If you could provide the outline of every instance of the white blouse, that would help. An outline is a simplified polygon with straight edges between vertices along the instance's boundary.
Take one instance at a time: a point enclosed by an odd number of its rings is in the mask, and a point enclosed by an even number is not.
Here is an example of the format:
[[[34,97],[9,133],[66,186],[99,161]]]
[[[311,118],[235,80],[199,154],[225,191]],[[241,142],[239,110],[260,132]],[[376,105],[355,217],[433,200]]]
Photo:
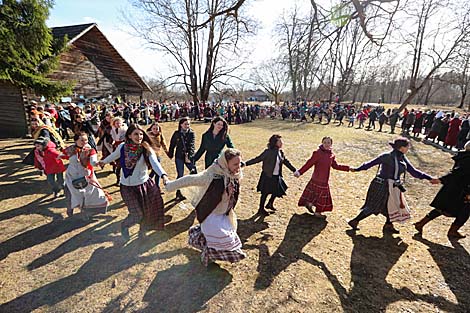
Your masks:
[[[148,173],[149,169],[146,163],[143,154],[137,162],[135,167],[133,173],[126,178],[125,178],[122,170],[121,168],[120,183],[127,186],[137,186],[145,183],[149,179],[149,175]],[[160,177],[167,174],[159,162],[154,152],[149,156],[149,160],[152,168]],[[121,143],[116,149],[116,150],[103,160],[102,161],[103,163],[107,164],[120,158],[120,152],[122,147],[125,143]]]

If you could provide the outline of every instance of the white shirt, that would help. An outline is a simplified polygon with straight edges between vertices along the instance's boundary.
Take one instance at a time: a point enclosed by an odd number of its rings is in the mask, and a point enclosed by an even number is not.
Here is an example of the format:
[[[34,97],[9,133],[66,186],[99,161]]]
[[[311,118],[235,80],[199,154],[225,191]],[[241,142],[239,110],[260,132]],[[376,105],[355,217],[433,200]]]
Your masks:
[[[273,175],[279,175],[280,167],[280,162],[281,158],[279,152],[278,152],[276,160],[276,163],[273,171]]]
[[[125,177],[121,168],[120,183],[127,186],[137,186],[145,183],[149,179],[148,168],[143,155],[142,155],[136,164],[133,173],[126,178]],[[149,156],[149,160],[152,168],[159,176],[167,175],[160,163],[158,161],[154,152]],[[120,152],[122,147],[125,143],[122,143],[116,148],[117,149],[102,161],[103,163],[107,164],[111,162],[120,158]]]

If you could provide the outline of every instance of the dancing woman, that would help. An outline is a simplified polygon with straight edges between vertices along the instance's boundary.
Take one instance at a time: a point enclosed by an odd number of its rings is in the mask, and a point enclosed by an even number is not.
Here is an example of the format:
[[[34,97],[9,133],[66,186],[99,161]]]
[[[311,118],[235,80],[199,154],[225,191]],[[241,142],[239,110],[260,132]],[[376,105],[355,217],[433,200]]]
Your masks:
[[[439,180],[443,185],[430,205],[435,208],[418,222],[415,225],[416,230],[421,234],[425,225],[439,216],[443,215],[455,218],[447,234],[450,239],[459,239],[467,237],[457,231],[466,223],[470,215],[470,141],[465,144],[465,150],[458,153],[453,159],[455,163],[453,169],[446,175],[439,178]]]
[[[242,245],[237,233],[237,219],[234,209],[238,199],[240,190],[240,181],[242,177],[241,162],[241,152],[235,149],[226,149],[216,161],[207,170],[195,175],[188,175],[166,184],[166,190],[171,191],[192,186],[186,192],[196,210],[197,219],[200,224],[189,228],[189,244],[202,251],[201,258],[202,263],[206,266],[211,262],[219,260],[223,261],[236,262],[243,259],[247,256],[241,249]]]
[[[61,156],[61,158],[70,160],[66,171],[65,180],[65,192],[67,207],[67,215],[72,217],[74,208],[79,208],[86,215],[86,209],[103,209],[105,212],[110,198],[102,188],[95,174],[94,166],[98,165],[98,156],[96,150],[92,148],[88,143],[88,135],[83,132],[74,135],[74,144],[66,148]]]
[[[223,117],[218,116],[213,119],[210,127],[202,136],[202,140],[199,148],[194,156],[194,162],[198,161],[205,152],[205,166],[206,170],[209,166],[211,166],[215,159],[217,159],[221,152],[224,147],[227,146],[227,148],[234,148],[233,144],[230,137],[228,133],[228,124]]]
[[[148,175],[149,169],[153,169],[160,177],[166,180],[167,174],[159,163],[155,153],[151,147],[151,140],[143,129],[137,124],[131,124],[126,133],[125,142],[119,145],[113,153],[98,163],[102,166],[115,160],[120,159],[121,171],[120,186],[120,190],[122,198],[128,208],[129,212],[128,216],[124,219],[121,225],[121,235],[125,241],[129,241],[129,228],[135,224],[140,224],[139,237],[141,239],[146,238],[146,231],[151,228],[162,230],[164,227],[164,213],[163,202],[159,188],[152,179]]]
[[[433,184],[439,183],[429,175],[416,169],[405,156],[409,149],[410,141],[406,138],[398,138],[389,144],[394,149],[390,152],[382,154],[376,158],[363,164],[355,169],[351,168],[351,172],[356,172],[366,170],[376,165],[380,166],[378,174],[371,182],[367,193],[366,200],[358,215],[347,223],[356,231],[360,221],[373,214],[377,215],[382,213],[386,218],[386,222],[383,228],[383,232],[396,233],[400,232],[393,227],[393,222],[403,222],[410,219],[410,210],[406,202],[404,195],[405,189],[403,185],[404,181],[400,177],[407,172],[416,178],[429,180]]]
[[[285,156],[282,149],[283,143],[281,135],[274,134],[270,138],[266,149],[258,156],[250,160],[246,161],[245,165],[249,166],[263,161],[262,172],[257,187],[257,191],[261,192],[258,214],[266,215],[270,214],[265,209],[264,205],[269,194],[272,194],[265,208],[275,211],[274,202],[275,198],[284,196],[288,187],[282,177],[282,166],[286,165],[292,172],[296,172],[296,169]]]
[[[305,206],[309,212],[313,213],[318,217],[323,217],[322,212],[332,211],[333,205],[329,185],[330,168],[342,171],[349,171],[349,166],[344,165],[340,165],[336,162],[336,158],[332,150],[333,140],[329,137],[324,137],[321,144],[317,150],[313,152],[311,158],[298,170],[293,174],[298,177],[308,171],[313,165],[315,168],[311,178],[304,190],[298,202],[298,206]],[[313,205],[315,208],[315,213],[312,209]]]

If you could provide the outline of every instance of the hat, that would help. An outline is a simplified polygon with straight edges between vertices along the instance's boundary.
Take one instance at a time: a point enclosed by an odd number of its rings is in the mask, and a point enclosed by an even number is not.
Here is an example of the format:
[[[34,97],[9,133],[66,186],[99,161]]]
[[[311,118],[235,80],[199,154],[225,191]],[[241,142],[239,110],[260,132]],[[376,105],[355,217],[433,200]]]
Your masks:
[[[389,145],[396,150],[397,150],[402,147],[406,147],[409,146],[410,142],[409,139],[408,139],[404,137],[399,137],[393,140],[394,141],[389,142]]]

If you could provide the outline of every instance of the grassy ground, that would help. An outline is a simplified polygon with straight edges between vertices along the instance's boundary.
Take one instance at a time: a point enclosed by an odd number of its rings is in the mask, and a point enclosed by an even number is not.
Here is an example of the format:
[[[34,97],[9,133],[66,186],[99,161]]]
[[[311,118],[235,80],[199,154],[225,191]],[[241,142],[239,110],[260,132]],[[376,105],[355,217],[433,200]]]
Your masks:
[[[82,221],[79,217],[65,218],[64,199],[52,200],[44,177],[39,177],[32,168],[23,166],[19,161],[30,149],[30,142],[22,140],[0,141],[0,312],[260,312],[468,312],[470,308],[470,281],[467,276],[470,268],[469,239],[453,245],[444,236],[452,220],[441,218],[426,226],[423,238],[416,238],[411,223],[399,225],[400,235],[384,236],[381,231],[382,217],[373,216],[363,222],[356,235],[349,233],[346,221],[355,216],[363,203],[369,182],[375,174],[375,169],[358,173],[332,172],[330,182],[335,208],[325,221],[316,219],[295,205],[311,175],[311,171],[296,180],[285,167],[285,179],[289,187],[288,196],[276,201],[278,212],[263,219],[255,215],[259,198],[255,188],[261,169],[260,164],[245,169],[241,198],[236,208],[239,219],[239,232],[249,258],[237,264],[222,263],[207,269],[200,264],[199,253],[187,246],[187,230],[194,222],[194,214],[186,204],[172,202],[175,194],[165,193],[167,214],[173,218],[163,232],[152,233],[147,241],[141,243],[135,238],[125,246],[120,244],[119,223],[127,214],[109,167],[98,171],[99,180],[115,198],[107,215],[97,215],[90,221]],[[263,120],[230,128],[233,140],[246,159],[256,156],[263,150],[270,135],[277,132],[284,136],[286,155],[296,167],[300,167],[325,135],[332,136],[338,162],[355,166],[388,150],[387,141],[393,138],[390,134],[317,124]],[[433,175],[440,175],[451,169],[450,155],[429,145],[414,141],[408,157],[415,166]],[[419,219],[430,209],[429,204],[439,187],[408,177],[406,198],[414,212],[413,221]],[[174,163],[166,158],[162,163],[171,176],[175,175]],[[163,127],[168,138],[176,127],[176,123],[166,123]],[[194,124],[198,142],[207,125]],[[137,228],[131,228],[131,234],[136,234]],[[470,231],[466,225],[462,231]]]

